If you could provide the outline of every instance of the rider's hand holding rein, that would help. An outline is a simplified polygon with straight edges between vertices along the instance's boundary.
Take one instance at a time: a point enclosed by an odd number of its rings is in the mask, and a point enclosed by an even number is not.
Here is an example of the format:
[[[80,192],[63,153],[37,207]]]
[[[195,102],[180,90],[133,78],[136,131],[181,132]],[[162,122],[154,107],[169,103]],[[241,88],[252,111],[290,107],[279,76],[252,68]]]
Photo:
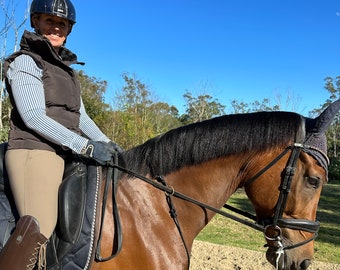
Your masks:
[[[97,161],[100,165],[110,165],[112,161],[113,155],[116,153],[120,153],[123,151],[122,150],[119,146],[112,142],[107,143],[99,141],[95,141],[89,140],[86,146],[83,150],[81,154],[82,154],[86,157],[88,157],[92,158]]]

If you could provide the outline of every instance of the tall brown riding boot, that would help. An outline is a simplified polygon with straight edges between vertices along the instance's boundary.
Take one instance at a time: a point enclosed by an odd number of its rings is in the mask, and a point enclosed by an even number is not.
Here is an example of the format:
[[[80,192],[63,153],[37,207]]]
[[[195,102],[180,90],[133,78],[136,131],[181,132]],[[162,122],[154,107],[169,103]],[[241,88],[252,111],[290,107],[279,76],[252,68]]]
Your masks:
[[[7,242],[0,254],[0,269],[7,270],[24,270],[33,269],[37,261],[37,256],[42,245],[46,243],[47,239],[40,233],[38,222],[34,217],[30,216],[22,216],[19,220],[13,233]]]

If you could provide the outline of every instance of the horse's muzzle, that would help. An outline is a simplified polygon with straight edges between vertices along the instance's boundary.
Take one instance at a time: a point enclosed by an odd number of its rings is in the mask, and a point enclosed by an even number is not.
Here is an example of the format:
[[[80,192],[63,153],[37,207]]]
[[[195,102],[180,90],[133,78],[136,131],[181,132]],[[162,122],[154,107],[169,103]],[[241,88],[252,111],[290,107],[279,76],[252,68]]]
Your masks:
[[[280,270],[306,270],[311,264],[311,259],[304,258],[304,259],[297,261],[292,261],[286,256],[290,256],[287,253],[283,254],[284,255],[278,258],[277,255],[277,249],[273,248],[268,248],[266,255],[267,260],[277,269]]]

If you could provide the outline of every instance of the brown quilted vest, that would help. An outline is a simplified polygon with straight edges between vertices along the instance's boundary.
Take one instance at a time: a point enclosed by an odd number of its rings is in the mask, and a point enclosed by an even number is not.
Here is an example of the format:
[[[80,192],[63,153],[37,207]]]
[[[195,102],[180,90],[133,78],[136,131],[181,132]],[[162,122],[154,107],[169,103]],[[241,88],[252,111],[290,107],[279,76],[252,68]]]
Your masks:
[[[21,50],[7,58],[5,62],[5,72],[7,72],[9,65],[18,55],[25,54],[31,56],[39,68],[43,69],[43,76],[42,78],[44,87],[46,107],[46,111],[47,115],[67,128],[79,134],[80,134],[79,123],[80,115],[79,111],[80,107],[80,86],[75,71],[69,65],[74,63],[78,63],[76,56],[68,50],[64,48],[60,56],[54,51],[48,40],[34,33],[25,31],[20,44]],[[6,78],[6,86],[13,108],[11,114],[11,127],[9,135],[9,140],[8,149],[36,149],[54,151],[62,154],[66,150],[26,127],[18,112],[13,99],[11,88]]]

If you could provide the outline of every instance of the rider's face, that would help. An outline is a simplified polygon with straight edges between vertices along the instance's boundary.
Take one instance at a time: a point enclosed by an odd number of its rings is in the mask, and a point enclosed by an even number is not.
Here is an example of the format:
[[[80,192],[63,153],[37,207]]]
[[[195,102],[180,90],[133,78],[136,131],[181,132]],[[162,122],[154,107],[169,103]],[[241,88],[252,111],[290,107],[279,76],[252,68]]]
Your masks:
[[[36,31],[49,40],[53,47],[57,50],[63,45],[70,30],[71,26],[67,19],[58,17],[53,15],[45,14],[40,14],[33,17],[33,24]]]

